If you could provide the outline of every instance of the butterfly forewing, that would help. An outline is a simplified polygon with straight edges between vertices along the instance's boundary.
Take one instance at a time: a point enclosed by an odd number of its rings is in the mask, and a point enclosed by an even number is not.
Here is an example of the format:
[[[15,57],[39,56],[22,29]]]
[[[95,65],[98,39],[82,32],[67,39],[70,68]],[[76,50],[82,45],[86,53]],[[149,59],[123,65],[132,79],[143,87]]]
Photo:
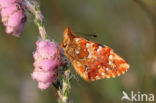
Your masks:
[[[72,32],[71,32],[70,28],[67,28],[64,33],[64,42],[63,40],[62,46],[65,52],[65,54],[71,61],[75,69],[80,76],[86,80],[91,81],[97,80],[103,78],[109,78],[113,77],[113,78],[122,74],[128,70],[129,66],[125,61],[124,59],[123,59],[115,53],[114,53],[112,49],[107,46],[102,45],[86,39],[82,37],[76,36],[76,34]]]

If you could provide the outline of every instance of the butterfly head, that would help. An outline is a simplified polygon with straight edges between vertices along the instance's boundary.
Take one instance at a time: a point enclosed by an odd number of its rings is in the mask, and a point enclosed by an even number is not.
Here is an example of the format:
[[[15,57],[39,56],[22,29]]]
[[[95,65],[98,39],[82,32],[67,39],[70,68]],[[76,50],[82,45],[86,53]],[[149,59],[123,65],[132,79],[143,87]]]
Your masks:
[[[61,45],[63,49],[68,48],[68,47],[72,40],[75,36],[74,33],[72,33],[71,29],[68,27],[67,27],[64,32],[64,39],[62,44]]]

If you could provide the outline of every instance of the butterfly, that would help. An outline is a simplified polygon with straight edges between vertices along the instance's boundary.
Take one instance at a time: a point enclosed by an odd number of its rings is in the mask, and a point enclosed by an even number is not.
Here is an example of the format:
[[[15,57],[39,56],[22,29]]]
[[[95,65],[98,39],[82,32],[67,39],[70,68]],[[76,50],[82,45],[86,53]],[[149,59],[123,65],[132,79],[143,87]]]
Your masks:
[[[98,80],[104,78],[114,78],[126,72],[129,68],[130,67],[128,63],[111,49],[110,47],[97,43],[93,41],[88,40],[82,37],[78,36],[73,32],[71,30],[69,27],[67,27],[64,32],[64,39],[61,45],[64,51],[64,54],[68,57],[75,69],[78,74],[85,80],[89,81],[93,81]]]

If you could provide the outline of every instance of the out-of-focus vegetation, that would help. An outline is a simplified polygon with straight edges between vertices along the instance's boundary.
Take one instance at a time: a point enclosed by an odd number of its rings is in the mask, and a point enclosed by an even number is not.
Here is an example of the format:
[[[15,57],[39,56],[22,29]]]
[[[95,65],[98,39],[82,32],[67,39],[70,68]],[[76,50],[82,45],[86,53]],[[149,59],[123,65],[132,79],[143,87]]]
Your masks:
[[[135,92],[148,93],[146,94],[152,93],[156,95],[156,19],[154,15],[156,15],[156,0],[140,0],[144,5],[140,4],[140,2],[135,2],[136,0],[40,0],[41,8],[43,14],[45,18],[45,24],[48,34],[51,39],[56,41],[60,43],[63,39],[63,32],[66,26],[70,26],[73,31],[78,32],[96,34],[98,38],[94,38],[94,41],[107,45],[111,47],[126,60],[131,66],[128,72],[121,76],[114,79],[105,79],[93,82],[87,82],[82,79],[75,73],[75,79],[71,83],[72,88],[70,97],[74,103],[121,103],[122,92],[123,90],[129,93],[133,90]],[[48,89],[44,91],[40,91],[37,87],[37,83],[31,79],[30,73],[33,71],[33,62],[32,53],[35,49],[35,41],[39,38],[39,34],[36,26],[33,24],[31,19],[28,19],[25,29],[20,38],[16,38],[10,35],[6,35],[4,28],[0,22],[0,103],[57,103],[57,94],[56,89],[52,86]],[[90,36],[86,38],[93,40]]]

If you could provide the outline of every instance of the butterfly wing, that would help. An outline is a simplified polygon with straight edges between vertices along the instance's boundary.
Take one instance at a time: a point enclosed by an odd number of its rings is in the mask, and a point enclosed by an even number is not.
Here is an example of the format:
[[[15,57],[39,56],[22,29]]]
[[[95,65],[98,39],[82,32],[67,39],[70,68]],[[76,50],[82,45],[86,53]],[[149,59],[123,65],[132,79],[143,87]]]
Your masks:
[[[63,35],[65,35],[69,34],[71,34],[67,36],[69,37],[64,39],[69,39],[67,40],[63,41],[67,43],[64,44],[67,44],[66,48],[63,48],[65,52],[65,54],[71,61],[75,69],[80,76],[86,80],[91,81],[97,80],[103,78],[113,78],[118,76],[124,73],[128,70],[129,66],[124,59],[123,59],[118,55],[110,48],[107,46],[102,45],[91,41],[89,41],[82,37],[77,36],[69,30]],[[68,44],[67,42],[68,40]]]

